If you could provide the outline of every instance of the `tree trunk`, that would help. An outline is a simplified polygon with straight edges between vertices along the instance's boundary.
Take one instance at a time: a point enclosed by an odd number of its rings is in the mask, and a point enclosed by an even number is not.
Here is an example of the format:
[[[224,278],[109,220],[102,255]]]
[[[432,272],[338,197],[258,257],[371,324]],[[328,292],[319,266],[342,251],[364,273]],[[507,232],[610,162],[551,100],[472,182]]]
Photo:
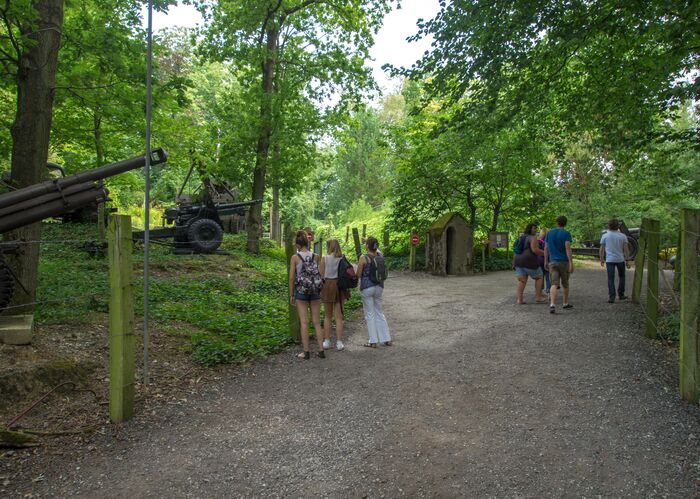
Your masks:
[[[261,126],[256,149],[256,163],[253,176],[252,199],[262,199],[265,191],[265,180],[273,123],[272,102],[274,90],[274,83],[279,34],[278,28],[274,27],[267,31],[266,37],[267,53],[262,69],[262,94],[260,110]],[[257,253],[259,249],[259,241],[262,224],[262,204],[255,204],[247,212],[247,250],[252,253]]]
[[[35,26],[22,26],[22,33],[32,41],[21,55],[17,76],[17,105],[15,119],[11,127],[13,144],[11,166],[11,180],[14,186],[20,188],[40,182],[45,175],[48,152],[57,61],[63,18],[63,0],[36,0],[32,3],[39,17]],[[9,259],[22,285],[18,286],[11,305],[31,304],[35,299],[38,272],[39,243],[22,245],[23,250],[20,254]],[[5,240],[39,241],[42,224],[36,223],[5,234]],[[29,306],[24,311],[33,309]]]
[[[471,188],[468,189],[466,199],[469,211],[469,224],[473,232],[476,228],[476,206],[474,197]]]
[[[272,192],[272,199],[271,222],[271,239],[281,244],[280,229],[280,218],[279,205],[280,189],[278,185],[273,185]]]
[[[93,112],[93,130],[95,143],[96,161],[96,168],[105,164],[104,155],[104,151],[103,146],[101,140],[101,116],[98,110],[96,108]]]
[[[498,222],[500,215],[502,204],[503,203],[499,202],[495,204],[493,208],[492,221],[490,230],[492,231],[496,231],[498,226]]]

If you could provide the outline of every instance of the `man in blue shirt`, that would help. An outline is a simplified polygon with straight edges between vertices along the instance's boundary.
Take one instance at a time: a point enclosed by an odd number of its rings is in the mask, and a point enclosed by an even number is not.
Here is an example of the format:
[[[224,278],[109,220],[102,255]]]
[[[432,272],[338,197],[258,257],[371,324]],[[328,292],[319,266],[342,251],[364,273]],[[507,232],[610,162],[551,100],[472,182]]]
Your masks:
[[[615,299],[615,270],[617,269],[619,279],[619,283],[617,291],[620,300],[625,300],[625,266],[629,267],[629,247],[626,235],[619,231],[619,221],[616,219],[611,219],[608,223],[608,230],[601,236],[599,253],[601,266],[607,267],[608,286],[609,296],[608,303],[614,303]]]
[[[568,219],[564,216],[559,216],[556,220],[557,224],[557,228],[551,230],[546,234],[544,257],[545,267],[549,269],[551,281],[550,294],[550,313],[554,314],[558,286],[563,287],[563,309],[570,309],[574,307],[569,303],[569,275],[574,272],[571,247],[572,236],[565,228]]]

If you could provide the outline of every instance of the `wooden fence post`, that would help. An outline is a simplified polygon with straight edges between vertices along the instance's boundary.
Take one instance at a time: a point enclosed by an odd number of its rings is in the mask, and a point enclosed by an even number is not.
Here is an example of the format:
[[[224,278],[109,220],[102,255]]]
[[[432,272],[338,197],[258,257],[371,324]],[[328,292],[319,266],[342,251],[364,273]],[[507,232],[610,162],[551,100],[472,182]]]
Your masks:
[[[698,285],[698,245],[700,230],[700,210],[694,209],[683,209],[681,216],[681,259],[677,258],[675,263],[676,269],[680,269],[681,276],[680,289],[680,322],[679,353],[679,381],[681,398],[693,404],[698,404],[698,384],[700,380],[700,371],[698,361],[698,306],[699,302]]]
[[[410,252],[409,255],[409,270],[413,272],[416,266],[416,245],[414,245],[412,240],[415,233],[415,229],[411,231],[411,235],[409,239]],[[426,262],[427,260],[427,254],[426,256]],[[426,246],[427,248],[427,241]]]
[[[350,228],[349,224],[347,227],[346,225],[346,230],[345,243],[346,245],[349,241]]]
[[[362,247],[360,242],[359,233],[357,228],[352,228],[353,239],[355,248],[356,255],[358,260],[362,254]]]
[[[676,248],[673,283],[673,290],[678,292],[680,291],[682,271],[681,265],[681,261],[683,257],[682,240],[682,230],[679,236]]]
[[[384,254],[388,254],[389,252],[390,238],[389,227],[385,226],[383,232],[383,248]]]
[[[640,301],[644,270],[646,247],[646,241],[647,237],[646,232],[648,219],[642,219],[642,223],[640,231],[640,235],[638,241],[638,249],[635,258],[635,269],[634,274],[632,296],[631,298],[633,303],[639,303]]]
[[[650,338],[657,338],[657,321],[659,301],[659,276],[658,257],[660,238],[660,222],[649,218],[647,228],[647,242],[648,262],[647,287],[645,312],[646,318],[646,336]]]
[[[110,417],[113,422],[121,422],[132,419],[134,408],[135,350],[134,317],[132,278],[133,274],[131,217],[124,215],[114,215],[110,217],[108,232],[108,246],[110,289],[109,312],[109,369],[110,373],[109,390],[109,407]]]
[[[291,258],[295,253],[295,232],[291,224],[287,224],[285,236],[285,249],[287,273],[285,277],[285,285],[288,281],[289,277],[289,269]],[[290,335],[298,343],[300,340],[300,325],[298,313],[296,306],[291,304],[291,297],[288,297],[288,322]]]
[[[364,242],[366,238],[366,233],[367,225],[365,224],[363,224],[362,229],[362,242]]]
[[[487,245],[484,241],[484,243],[482,246],[482,273],[486,274],[486,249]]]

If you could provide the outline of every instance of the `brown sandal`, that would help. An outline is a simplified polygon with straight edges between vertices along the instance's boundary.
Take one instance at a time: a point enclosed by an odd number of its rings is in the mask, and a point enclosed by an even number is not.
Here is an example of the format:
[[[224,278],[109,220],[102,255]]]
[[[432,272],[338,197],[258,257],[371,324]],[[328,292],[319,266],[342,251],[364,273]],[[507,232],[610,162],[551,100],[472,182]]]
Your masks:
[[[392,341],[387,341],[381,344],[383,344],[383,345],[388,347],[393,346],[393,345]]]
[[[370,348],[377,348],[377,344],[375,343],[364,343],[362,346]]]

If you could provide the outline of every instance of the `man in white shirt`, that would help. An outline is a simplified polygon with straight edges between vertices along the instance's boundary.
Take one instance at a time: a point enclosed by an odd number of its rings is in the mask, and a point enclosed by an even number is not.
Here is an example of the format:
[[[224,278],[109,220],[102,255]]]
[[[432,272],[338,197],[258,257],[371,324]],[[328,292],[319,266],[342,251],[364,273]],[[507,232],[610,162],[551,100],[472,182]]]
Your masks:
[[[611,219],[608,223],[608,230],[601,236],[599,253],[601,266],[607,268],[609,298],[608,303],[614,303],[616,295],[615,290],[615,272],[616,268],[619,278],[619,282],[617,290],[617,295],[620,300],[628,299],[625,295],[625,267],[629,268],[629,247],[626,235],[619,231],[619,221],[616,219]]]

